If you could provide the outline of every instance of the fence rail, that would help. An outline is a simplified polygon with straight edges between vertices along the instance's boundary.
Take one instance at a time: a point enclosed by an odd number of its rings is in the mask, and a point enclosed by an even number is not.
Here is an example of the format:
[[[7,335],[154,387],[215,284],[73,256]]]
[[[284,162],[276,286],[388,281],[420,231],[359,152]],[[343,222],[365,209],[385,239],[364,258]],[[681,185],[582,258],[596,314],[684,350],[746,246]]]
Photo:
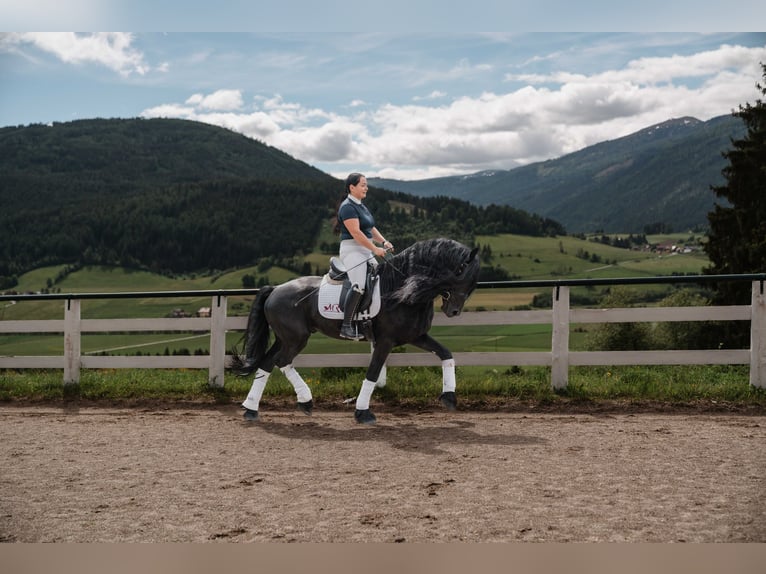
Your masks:
[[[491,282],[479,283],[481,289],[501,288],[552,287],[552,309],[546,310],[467,312],[453,319],[437,314],[433,325],[497,325],[552,324],[552,332],[550,352],[462,352],[454,354],[457,364],[467,366],[545,366],[551,368],[551,384],[555,389],[567,386],[569,366],[615,365],[750,364],[750,385],[766,388],[766,297],[764,293],[765,274],[745,275],[685,276],[642,278]],[[56,294],[0,295],[0,301],[64,300],[64,320],[0,320],[0,333],[63,333],[64,350],[63,356],[16,356],[0,355],[0,369],[22,369],[33,368],[64,369],[64,384],[80,382],[80,369],[124,368],[185,368],[208,369],[210,385],[223,386],[225,370],[231,358],[226,354],[225,341],[227,331],[245,331],[247,317],[227,317],[228,296],[254,295],[258,289],[239,290]],[[585,323],[663,322],[666,321],[750,321],[751,340],[749,349],[640,351],[601,351],[573,352],[569,350],[570,325]],[[570,308],[570,288],[574,286],[601,285],[749,281],[751,285],[751,305],[687,307],[616,308],[612,309]],[[81,354],[81,337],[82,333],[127,332],[142,332],[209,331],[210,346],[208,355],[182,356],[94,356]],[[92,299],[186,297],[211,297],[211,317],[200,318],[81,319],[81,301]],[[368,365],[369,356],[363,352],[337,354],[301,354],[294,361],[295,367],[355,367]],[[440,360],[429,353],[397,353],[388,357],[387,366],[437,366]]]

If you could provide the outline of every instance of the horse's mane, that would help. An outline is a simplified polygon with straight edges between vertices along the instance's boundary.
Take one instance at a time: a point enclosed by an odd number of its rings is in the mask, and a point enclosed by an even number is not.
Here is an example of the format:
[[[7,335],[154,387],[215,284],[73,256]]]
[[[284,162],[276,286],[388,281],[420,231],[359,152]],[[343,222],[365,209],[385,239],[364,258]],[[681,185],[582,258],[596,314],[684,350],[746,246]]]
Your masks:
[[[387,306],[394,306],[398,304],[408,304],[431,303],[435,297],[458,280],[456,273],[467,261],[471,252],[469,248],[453,239],[437,238],[417,242],[406,249],[381,263],[380,275],[381,279],[381,292]],[[478,266],[478,258],[470,264]]]

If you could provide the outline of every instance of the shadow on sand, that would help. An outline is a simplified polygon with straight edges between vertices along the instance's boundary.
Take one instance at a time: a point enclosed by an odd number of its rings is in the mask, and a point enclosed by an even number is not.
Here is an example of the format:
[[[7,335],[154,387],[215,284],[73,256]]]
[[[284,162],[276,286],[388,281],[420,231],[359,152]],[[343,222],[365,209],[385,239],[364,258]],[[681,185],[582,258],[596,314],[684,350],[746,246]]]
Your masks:
[[[371,427],[358,425],[351,420],[346,428],[336,428],[331,424],[309,419],[294,422],[264,421],[243,424],[252,426],[259,431],[285,438],[306,441],[345,442],[359,442],[380,441],[388,443],[394,449],[437,455],[448,453],[442,447],[446,445],[496,445],[514,447],[548,444],[548,440],[537,437],[514,434],[483,434],[475,429],[477,424],[456,418],[448,422],[420,420],[416,421],[390,419]]]

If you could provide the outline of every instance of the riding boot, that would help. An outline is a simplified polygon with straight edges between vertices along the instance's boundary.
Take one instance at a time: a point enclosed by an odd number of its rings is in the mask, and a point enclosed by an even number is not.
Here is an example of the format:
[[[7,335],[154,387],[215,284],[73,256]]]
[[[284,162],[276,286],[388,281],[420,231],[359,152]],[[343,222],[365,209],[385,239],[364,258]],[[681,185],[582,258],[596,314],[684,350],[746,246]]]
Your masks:
[[[340,332],[340,336],[343,338],[353,340],[359,340],[363,337],[357,333],[352,320],[356,312],[363,294],[363,292],[357,290],[355,285],[347,294],[344,305],[344,317],[342,326]]]

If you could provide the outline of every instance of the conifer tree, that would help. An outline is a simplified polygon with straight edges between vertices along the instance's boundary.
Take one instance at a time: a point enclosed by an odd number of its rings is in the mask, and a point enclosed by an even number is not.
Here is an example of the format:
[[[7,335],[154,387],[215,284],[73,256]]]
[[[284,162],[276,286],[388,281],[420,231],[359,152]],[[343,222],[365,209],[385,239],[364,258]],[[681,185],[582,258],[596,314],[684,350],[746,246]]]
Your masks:
[[[712,187],[717,197],[725,199],[727,203],[717,203],[712,211],[707,214],[710,228],[705,249],[712,264],[705,271],[710,274],[766,273],[766,103],[758,97],[754,104],[741,105],[733,115],[743,120],[748,131],[742,139],[732,141],[732,148],[723,154],[729,163],[722,171],[726,184]],[[750,287],[748,282],[722,282],[715,285],[714,304],[749,304]],[[727,346],[746,344],[746,325],[731,326],[725,338]],[[762,62],[763,84],[756,83],[758,90],[766,97],[766,66]]]

